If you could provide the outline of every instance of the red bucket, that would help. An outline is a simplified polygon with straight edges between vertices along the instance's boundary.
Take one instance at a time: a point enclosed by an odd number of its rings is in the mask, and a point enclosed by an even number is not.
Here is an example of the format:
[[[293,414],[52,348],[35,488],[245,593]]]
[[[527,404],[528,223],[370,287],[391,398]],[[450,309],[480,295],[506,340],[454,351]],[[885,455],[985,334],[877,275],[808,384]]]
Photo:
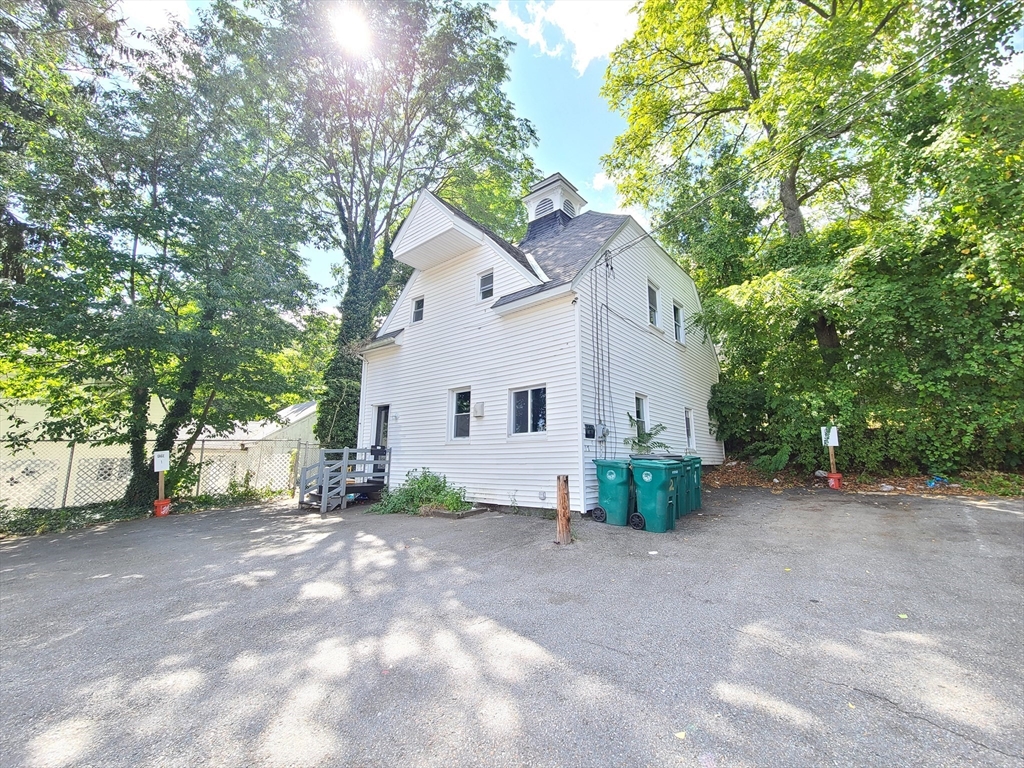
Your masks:
[[[838,473],[829,473],[827,476],[828,485],[830,489],[837,490],[841,490],[842,486],[842,474]]]
[[[171,500],[169,499],[159,499],[154,502],[154,516],[159,517],[168,516]]]

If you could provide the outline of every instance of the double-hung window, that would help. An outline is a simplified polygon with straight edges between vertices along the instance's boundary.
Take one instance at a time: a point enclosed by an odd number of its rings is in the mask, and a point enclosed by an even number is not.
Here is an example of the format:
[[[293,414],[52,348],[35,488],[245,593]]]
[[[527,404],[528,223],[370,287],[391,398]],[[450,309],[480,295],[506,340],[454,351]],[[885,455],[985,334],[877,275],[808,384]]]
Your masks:
[[[479,282],[479,295],[481,300],[487,299],[492,297],[494,292],[494,276],[493,271],[480,275]]]
[[[685,408],[685,423],[687,447],[690,449],[696,449],[695,429],[694,426],[693,410],[689,408]]]
[[[424,317],[424,306],[425,304],[424,297],[418,297],[412,301],[412,322],[414,323],[421,322]]]
[[[683,310],[678,304],[673,304],[674,332],[675,340],[681,344],[685,344],[686,338],[686,331]]]
[[[642,432],[646,432],[647,414],[647,397],[637,394],[635,397],[635,410],[634,417],[636,422],[637,436],[639,437]]]
[[[656,326],[658,325],[658,289],[650,283],[648,283],[648,294],[649,316],[649,321],[651,325]]]
[[[546,386],[527,389],[515,390],[511,392],[511,434],[526,434],[546,431]]]
[[[470,434],[471,396],[471,391],[467,389],[465,390],[456,390],[452,392],[452,438],[468,438]]]

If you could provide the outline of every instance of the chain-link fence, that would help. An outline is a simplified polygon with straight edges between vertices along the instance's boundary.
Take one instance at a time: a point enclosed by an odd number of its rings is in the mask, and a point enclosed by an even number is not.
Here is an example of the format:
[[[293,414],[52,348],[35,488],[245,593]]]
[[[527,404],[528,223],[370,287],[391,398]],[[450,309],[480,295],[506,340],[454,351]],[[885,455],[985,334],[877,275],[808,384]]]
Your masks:
[[[40,442],[16,452],[0,445],[0,507],[11,509],[64,509],[118,501],[124,496],[131,474],[127,446],[102,446],[68,443]],[[238,489],[254,489],[271,492],[293,490],[301,467],[317,463],[319,444],[269,439],[243,442],[224,439],[208,439],[195,442],[190,459],[191,467],[174,493],[181,497],[224,495]],[[178,442],[172,452],[172,457],[177,457],[184,445]],[[153,447],[151,442],[147,447],[147,455],[151,455]]]

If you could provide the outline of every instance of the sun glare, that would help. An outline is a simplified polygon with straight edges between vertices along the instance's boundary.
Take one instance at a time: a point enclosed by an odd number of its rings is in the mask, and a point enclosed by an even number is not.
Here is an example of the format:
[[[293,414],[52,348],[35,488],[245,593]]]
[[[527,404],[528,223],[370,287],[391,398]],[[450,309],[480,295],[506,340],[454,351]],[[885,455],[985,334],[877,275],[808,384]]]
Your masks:
[[[330,12],[330,22],[335,36],[343,50],[350,55],[361,58],[367,57],[371,49],[371,33],[365,17],[359,5],[353,2],[339,2]]]

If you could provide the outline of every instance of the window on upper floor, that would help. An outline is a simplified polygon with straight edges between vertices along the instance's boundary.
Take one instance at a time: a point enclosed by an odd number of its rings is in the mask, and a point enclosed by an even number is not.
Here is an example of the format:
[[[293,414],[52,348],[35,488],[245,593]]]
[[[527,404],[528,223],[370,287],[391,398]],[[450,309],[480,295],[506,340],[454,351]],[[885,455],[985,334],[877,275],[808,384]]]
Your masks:
[[[462,390],[452,390],[451,395],[452,421],[451,438],[468,438],[470,434],[471,390],[466,389]]]
[[[642,432],[646,432],[647,414],[648,410],[647,405],[647,397],[636,393],[635,398],[635,403],[634,418],[636,422],[637,436]]]
[[[424,297],[418,297],[412,301],[412,322],[417,323],[422,321],[424,317]]]
[[[657,287],[650,283],[648,283],[648,295],[649,319],[650,325],[658,326],[658,291]]]
[[[684,408],[685,420],[686,440],[688,449],[696,449],[696,444],[694,422],[693,410],[689,408]]]
[[[511,408],[510,430],[511,434],[526,434],[546,431],[546,387],[535,387],[527,389],[515,390],[510,392]]]
[[[677,304],[673,304],[674,332],[675,340],[681,344],[685,344],[686,340],[686,332],[684,314],[683,308]]]
[[[494,276],[493,271],[480,275],[479,282],[479,293],[481,301],[492,297],[494,292]]]

